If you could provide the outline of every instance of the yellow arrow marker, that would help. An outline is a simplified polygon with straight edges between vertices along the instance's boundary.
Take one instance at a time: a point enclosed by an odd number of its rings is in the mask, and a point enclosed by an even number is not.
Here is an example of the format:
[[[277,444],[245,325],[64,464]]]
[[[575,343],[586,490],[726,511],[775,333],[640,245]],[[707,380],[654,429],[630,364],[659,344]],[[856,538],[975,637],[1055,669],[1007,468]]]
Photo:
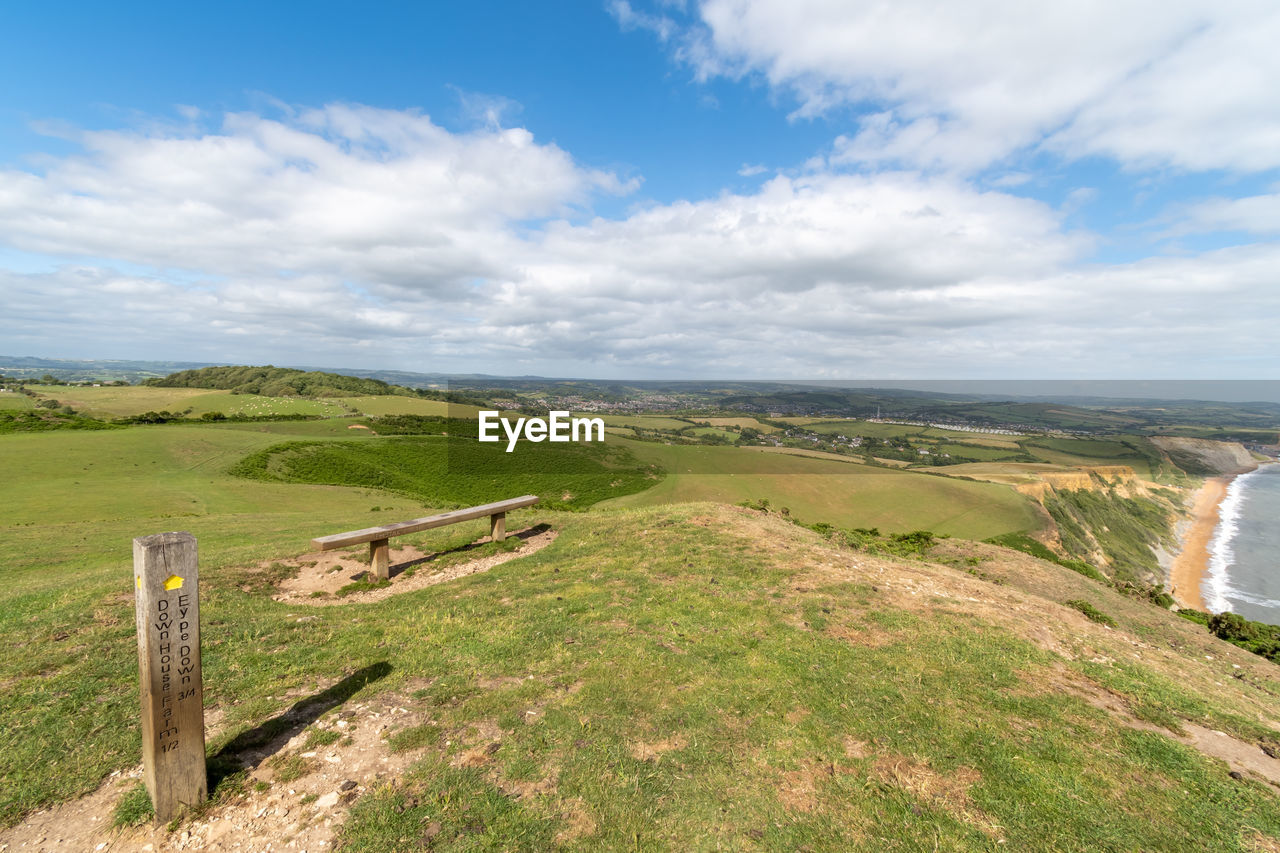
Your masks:
[[[140,575],[136,575],[135,578],[136,588],[139,589],[141,588],[141,579]]]
[[[166,591],[171,591],[176,589],[180,589],[183,585],[184,579],[181,577],[175,574],[166,579],[164,583],[164,587]]]

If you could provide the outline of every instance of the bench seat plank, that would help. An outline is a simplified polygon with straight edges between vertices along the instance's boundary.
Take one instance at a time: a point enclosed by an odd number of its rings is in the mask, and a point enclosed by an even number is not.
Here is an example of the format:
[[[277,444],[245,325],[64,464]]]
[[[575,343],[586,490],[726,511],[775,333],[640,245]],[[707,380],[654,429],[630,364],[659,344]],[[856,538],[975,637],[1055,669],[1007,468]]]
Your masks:
[[[449,512],[413,520],[315,538],[311,540],[312,547],[320,551],[324,551],[387,539],[391,537],[444,526],[460,522],[493,515],[536,504],[540,500],[535,494]]]

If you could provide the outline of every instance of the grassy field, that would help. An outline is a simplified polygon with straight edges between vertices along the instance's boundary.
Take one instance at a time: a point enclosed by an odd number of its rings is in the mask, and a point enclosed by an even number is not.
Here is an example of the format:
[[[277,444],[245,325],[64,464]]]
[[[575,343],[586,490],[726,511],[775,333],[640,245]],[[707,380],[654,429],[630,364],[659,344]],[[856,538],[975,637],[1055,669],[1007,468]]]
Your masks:
[[[749,452],[761,452],[823,459],[845,463],[866,464],[866,459],[860,456],[846,455],[832,452],[811,450],[802,448],[748,445],[740,449]]]
[[[687,429],[683,434],[701,437],[714,437],[723,438],[731,441],[738,438],[739,434],[733,431],[709,427]]]
[[[1083,439],[1041,437],[1024,442],[1025,449],[1033,455],[1050,463],[1071,466],[1127,465],[1133,468],[1138,476],[1147,479],[1155,479],[1161,474],[1158,467],[1153,470],[1152,461],[1156,451],[1147,448],[1145,439],[1134,436],[1120,436],[1115,438]]]
[[[696,417],[691,419],[701,423],[707,423],[714,427],[734,427],[755,429],[760,432],[768,434],[780,431],[778,427],[762,423],[754,418],[743,417],[709,418]]]
[[[27,410],[34,407],[34,401],[25,395],[16,392],[0,391],[0,410],[16,411]]]
[[[48,399],[53,399],[64,405],[69,405],[78,411],[94,417],[125,417],[137,415],[150,411],[180,411],[188,407],[192,399],[208,395],[210,392],[200,389],[178,388],[156,388],[140,386],[113,386],[93,387],[28,385],[29,389]]]
[[[984,546],[938,553],[936,563],[904,562],[841,549],[775,517],[705,505],[587,514],[525,514],[561,531],[552,547],[484,573],[372,604],[313,609],[271,601],[273,572],[245,570],[350,513],[368,518],[370,494],[357,490],[233,481],[218,473],[222,450],[250,448],[272,433],[155,427],[106,435],[122,445],[87,447],[53,436],[79,474],[38,466],[22,480],[71,499],[9,528],[40,539],[0,539],[6,583],[0,603],[0,640],[23,651],[1,662],[0,820],[8,824],[29,809],[91,789],[104,774],[137,762],[136,672],[127,542],[145,523],[108,517],[112,509],[61,476],[129,483],[140,493],[175,477],[190,494],[229,502],[220,511],[181,519],[201,537],[206,705],[220,720],[211,755],[348,676],[372,672],[314,724],[331,726],[339,713],[356,726],[386,726],[386,749],[407,752],[415,763],[403,778],[384,780],[355,801],[339,842],[345,850],[828,850],[1251,850],[1280,838],[1280,809],[1264,785],[1228,778],[1225,767],[1159,732],[1188,720],[1244,738],[1263,737],[1276,712],[1258,692],[1280,689],[1268,663],[1212,639],[1203,629],[1060,568]],[[209,816],[290,783],[223,778]],[[1102,691],[1150,724],[1142,731],[1081,698],[1088,689]],[[404,714],[375,721],[344,710],[382,695]],[[1105,630],[1057,602],[1086,598],[1118,625]],[[480,532],[464,529],[423,544],[448,547]],[[289,820],[308,819],[316,807],[294,795]],[[300,746],[285,758],[307,773]],[[1153,653],[1132,659],[1135,636]],[[11,464],[30,447],[0,450]],[[117,459],[83,470],[114,449]],[[114,510],[156,513],[151,504]]]
[[[1011,485],[1029,484],[1040,481],[1039,473],[1049,472],[1068,472],[1075,469],[1066,466],[1044,463],[978,462],[943,466],[925,469],[949,476],[960,477],[969,477],[990,482]]]
[[[951,440],[963,445],[1013,450],[1017,450],[1020,446],[1016,438],[990,435],[978,435],[967,433],[955,433]]]
[[[692,421],[682,420],[660,416],[640,416],[598,415],[586,412],[583,417],[601,417],[607,426],[632,427],[656,430],[680,430],[693,425]]]
[[[237,474],[272,481],[374,487],[414,497],[431,505],[476,505],[525,494],[538,494],[545,506],[567,509],[583,509],[603,499],[629,494],[649,487],[657,476],[642,469],[626,449],[619,447],[526,442],[516,453],[506,453],[500,444],[485,444],[458,436],[425,436],[337,442],[291,442],[254,453],[234,469]]]
[[[476,407],[411,397],[393,395],[339,398],[336,401],[365,415],[378,416],[400,414],[463,418],[474,418],[480,410]]]
[[[997,448],[966,444],[940,443],[934,447],[934,453],[947,453],[954,456],[982,461],[992,461],[1011,457],[1021,453],[1021,448]]]
[[[879,467],[783,454],[755,453],[738,448],[665,445],[637,442],[626,442],[639,459],[659,465],[668,473],[662,482],[641,493],[610,501],[609,505],[631,507],[708,500],[729,503],[767,499],[775,506],[787,506],[795,517],[811,522],[825,522],[845,527],[874,527],[896,532],[924,529],[978,540],[1002,533],[1035,529],[1040,523],[1028,499],[1006,488]]]
[[[114,387],[42,386],[28,386],[44,397],[58,401],[92,417],[109,418],[136,416],[150,411],[181,412],[191,408],[191,415],[196,417],[207,412],[219,411],[227,415],[259,416],[285,414],[301,414],[335,417],[347,414],[347,409],[337,400],[314,400],[292,397],[269,397],[193,388],[172,388],[141,386]]]
[[[260,417],[278,415],[311,415],[328,418],[348,415],[348,409],[335,399],[311,399],[292,397],[268,397],[219,391],[205,393],[188,401],[193,417],[209,412],[220,411],[226,415]]]

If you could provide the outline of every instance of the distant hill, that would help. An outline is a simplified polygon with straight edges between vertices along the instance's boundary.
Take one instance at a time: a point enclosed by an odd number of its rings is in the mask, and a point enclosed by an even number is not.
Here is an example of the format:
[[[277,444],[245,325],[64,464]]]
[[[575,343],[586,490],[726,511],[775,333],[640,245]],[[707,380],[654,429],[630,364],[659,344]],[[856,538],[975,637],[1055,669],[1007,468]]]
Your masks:
[[[162,377],[177,371],[210,366],[207,362],[150,361],[102,359],[87,359],[79,360],[0,355],[0,372],[12,378],[38,380],[47,374],[63,382],[82,382],[121,381],[136,383],[152,378]]]
[[[419,396],[413,390],[374,379],[355,377],[331,373],[270,366],[216,366],[183,371],[161,378],[148,379],[144,384],[159,387],[183,387],[233,391],[242,393],[276,397],[298,396],[304,397],[388,396],[392,395]]]

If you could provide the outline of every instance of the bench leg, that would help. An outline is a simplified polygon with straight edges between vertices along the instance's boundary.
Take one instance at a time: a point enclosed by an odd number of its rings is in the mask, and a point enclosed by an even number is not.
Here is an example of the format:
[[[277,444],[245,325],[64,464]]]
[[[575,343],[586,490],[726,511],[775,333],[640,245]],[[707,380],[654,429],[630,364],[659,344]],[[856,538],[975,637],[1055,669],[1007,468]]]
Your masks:
[[[503,541],[505,538],[505,511],[499,513],[495,513],[490,517],[491,521],[491,541]]]
[[[389,539],[370,541],[371,568],[376,578],[380,580],[389,580]]]

